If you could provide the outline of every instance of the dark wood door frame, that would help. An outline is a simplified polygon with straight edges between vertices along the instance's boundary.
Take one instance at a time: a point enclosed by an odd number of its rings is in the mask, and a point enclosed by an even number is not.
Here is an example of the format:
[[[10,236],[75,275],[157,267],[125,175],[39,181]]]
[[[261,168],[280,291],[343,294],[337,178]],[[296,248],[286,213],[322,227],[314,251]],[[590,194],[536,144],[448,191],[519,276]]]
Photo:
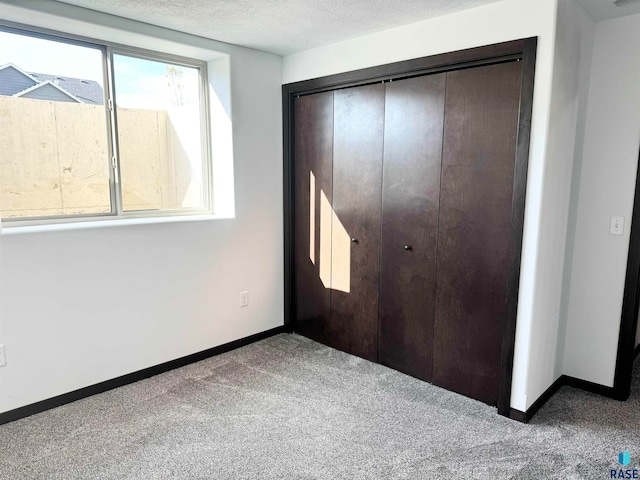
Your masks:
[[[637,324],[640,302],[640,156],[639,158],[631,225],[629,247],[620,328],[613,391],[613,397],[619,400],[625,400],[629,397],[632,377],[632,370],[635,353],[635,342],[637,330]]]
[[[285,282],[284,297],[285,328],[290,331],[294,330],[293,315],[296,300],[293,295],[294,275],[294,224],[295,220],[294,163],[294,100],[296,96],[366,84],[387,82],[391,80],[508,61],[518,60],[523,62],[518,131],[510,235],[509,272],[506,287],[506,311],[502,341],[500,373],[500,385],[498,397],[498,413],[509,417],[512,378],[523,231],[530,137],[537,37],[523,39],[389,64],[283,85],[282,90],[283,112],[283,135],[284,233],[284,276]]]

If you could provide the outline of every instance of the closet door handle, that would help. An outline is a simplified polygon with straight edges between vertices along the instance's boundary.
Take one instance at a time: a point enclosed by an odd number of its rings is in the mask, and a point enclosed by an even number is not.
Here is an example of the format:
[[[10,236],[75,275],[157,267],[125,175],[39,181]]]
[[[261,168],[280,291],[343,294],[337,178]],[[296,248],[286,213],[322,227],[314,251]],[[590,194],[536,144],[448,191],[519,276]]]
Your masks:
[[[408,245],[404,245],[404,250],[409,251],[413,250],[412,249],[412,246]]]
[[[351,241],[353,244],[357,244],[358,242],[358,241],[354,236],[352,239],[351,237]]]

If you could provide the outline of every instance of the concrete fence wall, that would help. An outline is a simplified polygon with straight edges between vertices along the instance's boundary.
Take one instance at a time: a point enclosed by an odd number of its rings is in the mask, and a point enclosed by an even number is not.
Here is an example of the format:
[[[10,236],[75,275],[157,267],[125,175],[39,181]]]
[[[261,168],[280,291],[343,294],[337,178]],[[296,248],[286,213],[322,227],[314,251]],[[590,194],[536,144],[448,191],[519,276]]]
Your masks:
[[[107,143],[106,112],[102,106],[8,97],[0,97],[0,212],[3,218],[105,213],[110,211],[109,168],[110,164]],[[118,109],[118,125],[123,204],[125,210],[171,209],[199,206],[202,201],[199,115],[195,107],[180,107],[170,110]]]

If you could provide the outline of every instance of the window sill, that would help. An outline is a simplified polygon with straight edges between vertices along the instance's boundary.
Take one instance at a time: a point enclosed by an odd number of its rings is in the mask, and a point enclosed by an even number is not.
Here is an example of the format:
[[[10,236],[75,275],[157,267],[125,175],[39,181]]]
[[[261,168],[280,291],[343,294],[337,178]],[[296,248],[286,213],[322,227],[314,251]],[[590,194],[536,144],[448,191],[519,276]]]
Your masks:
[[[203,214],[188,215],[157,217],[133,218],[80,221],[64,223],[34,225],[14,226],[3,226],[0,230],[0,236],[10,235],[49,232],[114,227],[119,227],[133,225],[162,224],[167,223],[192,222],[224,219],[233,218],[233,216],[225,215]]]

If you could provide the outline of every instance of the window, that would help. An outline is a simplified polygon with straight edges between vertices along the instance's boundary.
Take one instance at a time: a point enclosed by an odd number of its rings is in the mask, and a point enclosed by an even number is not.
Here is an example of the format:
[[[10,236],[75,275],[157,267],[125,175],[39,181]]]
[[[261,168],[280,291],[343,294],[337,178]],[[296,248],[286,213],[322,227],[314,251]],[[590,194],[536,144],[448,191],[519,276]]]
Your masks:
[[[53,223],[86,220],[210,213],[210,176],[207,127],[206,71],[204,62],[126,47],[102,44],[4,27],[0,32],[0,210],[4,226],[37,223]]]

